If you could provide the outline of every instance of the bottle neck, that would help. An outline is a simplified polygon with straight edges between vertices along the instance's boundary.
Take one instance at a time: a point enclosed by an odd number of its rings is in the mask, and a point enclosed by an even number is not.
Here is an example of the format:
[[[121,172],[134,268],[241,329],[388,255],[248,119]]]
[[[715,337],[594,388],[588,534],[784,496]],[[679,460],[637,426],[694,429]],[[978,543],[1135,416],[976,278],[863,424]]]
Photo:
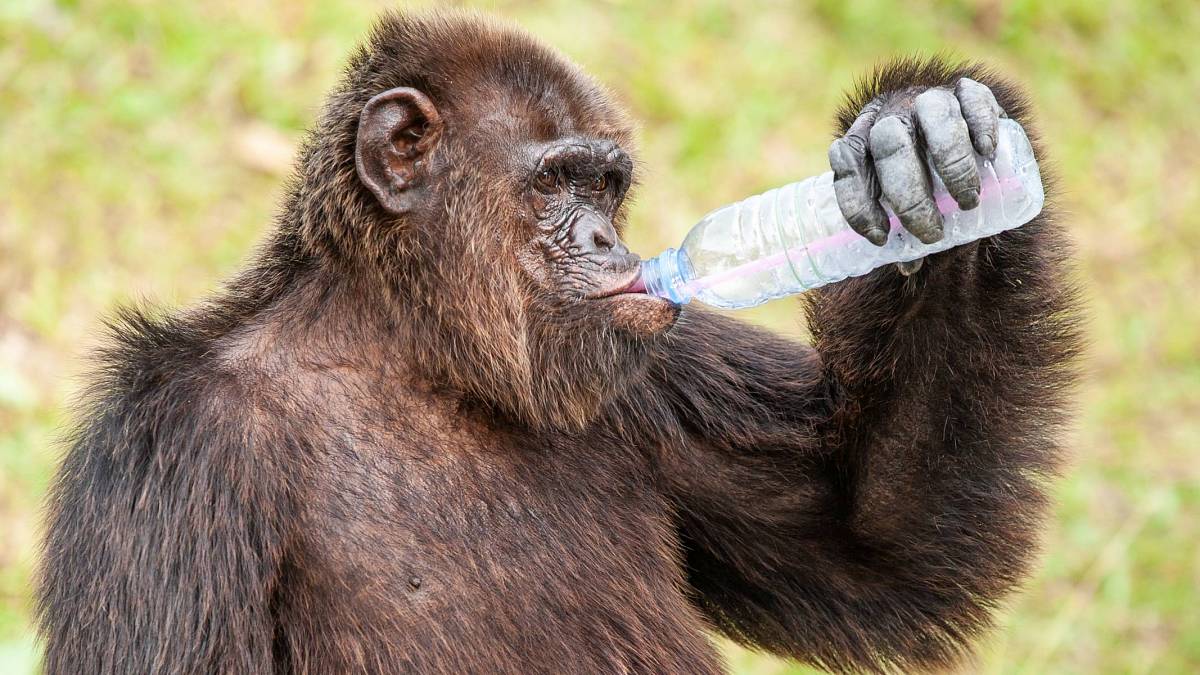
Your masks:
[[[667,299],[677,304],[685,304],[691,300],[694,294],[688,286],[685,276],[690,270],[685,253],[680,249],[670,248],[657,256],[643,261],[641,268],[641,278],[647,294]]]

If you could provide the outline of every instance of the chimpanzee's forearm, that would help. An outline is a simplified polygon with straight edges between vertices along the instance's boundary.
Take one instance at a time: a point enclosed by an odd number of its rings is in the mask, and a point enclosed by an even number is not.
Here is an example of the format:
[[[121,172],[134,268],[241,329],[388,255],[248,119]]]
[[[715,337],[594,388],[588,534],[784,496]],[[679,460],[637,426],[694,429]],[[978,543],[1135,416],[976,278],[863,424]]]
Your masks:
[[[685,312],[648,387],[628,402],[624,419],[646,419],[638,432],[661,448],[664,483],[676,501],[691,583],[714,625],[741,642],[841,670],[913,669],[948,663],[989,623],[991,607],[1022,578],[1033,555],[1036,529],[1045,507],[1044,480],[1059,462],[1054,435],[1061,420],[1077,345],[1071,288],[1064,278],[1068,248],[1048,206],[1044,214],[1018,229],[929,257],[917,272],[907,277],[892,266],[809,293],[806,300],[813,350],[706,312]],[[985,73],[929,64],[901,63],[873,78],[848,107],[857,110],[879,97],[916,95],[922,88],[952,83],[965,74],[991,87],[1003,108],[1029,130],[1024,105]],[[677,429],[661,422],[677,418]]]
[[[846,453],[845,467],[853,476],[854,530],[883,544],[899,530],[910,536],[931,526],[944,533],[950,520],[961,518],[980,534],[990,526],[1005,530],[1019,549],[1040,503],[1035,476],[1051,470],[1057,460],[1052,439],[1046,436],[1060,418],[1077,342],[1072,316],[1073,294],[1064,277],[1069,244],[1054,224],[1052,194],[1042,215],[1021,228],[930,257],[916,274],[908,278],[889,268],[809,294],[808,318],[826,375],[837,390],[833,439]],[[979,69],[900,63],[875,78],[847,108],[912,93],[937,84],[951,85],[964,75],[987,84],[1006,113],[1031,131],[1026,104],[1012,87]],[[843,129],[850,123],[850,116],[842,115]]]

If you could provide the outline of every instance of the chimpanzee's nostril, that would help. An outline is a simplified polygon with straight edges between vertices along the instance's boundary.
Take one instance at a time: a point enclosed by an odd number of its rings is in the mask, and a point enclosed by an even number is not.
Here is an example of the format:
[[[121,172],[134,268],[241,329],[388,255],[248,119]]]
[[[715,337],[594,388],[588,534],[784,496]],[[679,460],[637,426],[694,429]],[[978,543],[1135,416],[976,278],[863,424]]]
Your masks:
[[[572,241],[580,250],[593,255],[598,255],[607,257],[624,255],[628,253],[610,220],[599,213],[589,211],[582,214],[573,224],[571,234]]]
[[[596,251],[602,251],[606,252],[612,249],[614,243],[610,237],[601,229],[598,229],[593,232],[593,246]]]

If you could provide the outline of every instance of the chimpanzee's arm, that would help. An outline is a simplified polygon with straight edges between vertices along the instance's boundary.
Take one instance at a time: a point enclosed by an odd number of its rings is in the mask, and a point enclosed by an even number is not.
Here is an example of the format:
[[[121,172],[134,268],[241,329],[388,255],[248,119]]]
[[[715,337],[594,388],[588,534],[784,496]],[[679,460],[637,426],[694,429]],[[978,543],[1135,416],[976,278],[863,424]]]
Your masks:
[[[1059,462],[1055,442],[1077,347],[1072,292],[1063,280],[1066,245],[1048,210],[1024,227],[932,256],[911,277],[891,266],[807,295],[813,350],[717,315],[687,308],[670,337],[670,348],[652,377],[656,386],[623,414],[662,448],[662,478],[677,505],[690,579],[701,605],[719,629],[741,642],[839,670],[921,669],[953,660],[989,623],[990,610],[1027,574],[1046,502],[1044,483]],[[962,70],[935,63],[904,63],[881,70],[847,106],[852,111],[901,107],[932,85],[952,88],[964,74],[990,87],[1006,113],[1024,123],[1025,107],[1010,89],[978,70]],[[856,120],[844,114],[843,131]]]
[[[39,620],[45,647],[45,673],[273,673],[272,644],[276,636],[269,605],[280,557],[283,490],[273,457],[281,441],[262,422],[262,411],[248,405],[232,377],[223,381],[192,352],[173,343],[159,327],[134,317],[107,361],[108,374],[89,417],[70,448],[50,494],[45,547],[38,589]]]

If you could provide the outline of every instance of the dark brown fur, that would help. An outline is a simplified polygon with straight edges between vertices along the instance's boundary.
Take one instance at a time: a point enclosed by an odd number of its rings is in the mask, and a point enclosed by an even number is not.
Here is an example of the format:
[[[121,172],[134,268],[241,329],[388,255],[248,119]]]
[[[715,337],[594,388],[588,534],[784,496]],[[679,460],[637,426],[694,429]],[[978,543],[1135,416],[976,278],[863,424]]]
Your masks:
[[[813,348],[689,307],[666,335],[639,336],[618,330],[593,306],[549,298],[516,272],[517,237],[503,227],[515,207],[499,169],[513,133],[559,136],[573,130],[630,144],[627,118],[588,77],[522,34],[471,16],[387,16],[354,58],[301,156],[296,183],[270,242],[227,290],[197,309],[170,318],[129,310],[120,317],[83,421],[52,491],[38,599],[47,673],[358,672],[720,672],[720,660],[703,632],[712,627],[743,643],[840,671],[932,668],[955,661],[989,625],[991,612],[1027,573],[1058,455],[1055,443],[1076,345],[1070,288],[1061,279],[1067,248],[1050,212],[1020,229],[935,256],[912,278],[888,268],[808,295]],[[353,160],[357,115],[371,95],[401,85],[427,92],[450,122],[439,160],[460,167],[439,189],[444,215],[438,223],[388,217],[357,180]],[[981,70],[901,61],[861,84],[838,118],[843,129],[865,102],[970,75],[992,86],[1005,110],[1028,126],[1026,107],[1012,89]]]

